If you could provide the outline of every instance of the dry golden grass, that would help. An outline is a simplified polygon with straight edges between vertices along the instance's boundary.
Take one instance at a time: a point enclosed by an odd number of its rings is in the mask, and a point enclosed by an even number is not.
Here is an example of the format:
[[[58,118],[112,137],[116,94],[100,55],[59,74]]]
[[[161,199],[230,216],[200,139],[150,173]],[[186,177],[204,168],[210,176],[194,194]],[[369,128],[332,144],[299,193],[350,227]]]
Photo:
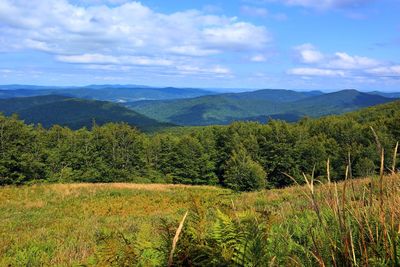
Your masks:
[[[190,188],[213,189],[217,189],[216,187],[208,186],[182,185],[184,184],[144,184],[122,183],[78,183],[76,184],[53,184],[46,186],[49,188],[55,190],[67,191],[75,189],[85,188],[96,189],[110,189],[114,188],[119,189],[127,189],[142,190],[159,191],[163,191],[172,189],[183,188]],[[41,185],[34,185],[31,187],[39,186],[43,186]]]
[[[294,186],[284,189],[267,190],[256,192],[237,194],[222,188],[206,186],[199,186],[115,183],[116,184],[55,184],[15,187],[11,186],[0,188],[0,266],[26,266],[28,257],[50,266],[69,266],[87,261],[94,252],[96,245],[96,235],[102,231],[118,231],[125,234],[136,232],[139,241],[150,246],[159,246],[159,229],[161,218],[169,218],[179,221],[192,204],[194,199],[203,200],[202,204],[232,213],[232,203],[237,211],[251,210],[269,215],[269,223],[278,225],[294,214],[302,214],[313,210],[313,205],[308,196],[308,186]],[[371,181],[379,186],[379,177],[368,179],[347,180],[346,207],[354,213],[357,219],[365,215],[359,207],[365,207],[365,193],[370,186]],[[400,178],[396,175],[384,177],[385,201],[390,202],[393,218],[400,218],[400,208],[394,203],[400,203]],[[335,188],[333,184],[315,185],[315,197],[322,209],[335,207]],[[370,211],[379,214],[379,187],[377,186]],[[336,185],[340,197],[345,187],[343,181]]]
[[[96,234],[100,231],[119,231],[126,234],[137,232],[139,239],[146,243],[151,241],[155,246],[160,238],[157,233],[161,217],[179,218],[189,208],[192,197],[203,198],[213,205],[219,205],[223,198],[228,200],[230,191],[215,187],[202,186],[114,183],[116,184],[56,184],[23,186],[19,187],[9,186],[0,188],[0,266],[23,266],[27,265],[26,258],[33,257],[45,265],[56,266],[68,266],[84,262],[89,256],[93,255],[96,244]]]

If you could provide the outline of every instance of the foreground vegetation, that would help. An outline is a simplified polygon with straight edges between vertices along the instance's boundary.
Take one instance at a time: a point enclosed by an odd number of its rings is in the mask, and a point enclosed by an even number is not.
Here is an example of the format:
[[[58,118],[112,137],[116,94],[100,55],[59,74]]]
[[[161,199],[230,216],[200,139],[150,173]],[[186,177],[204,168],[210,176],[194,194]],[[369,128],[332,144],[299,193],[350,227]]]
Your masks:
[[[332,177],[338,180],[344,180],[345,166],[349,164],[349,177],[363,177],[377,173],[380,163],[380,157],[376,150],[375,140],[377,135],[385,152],[385,166],[392,166],[391,152],[400,138],[400,103],[399,101],[340,116],[334,116],[318,119],[304,119],[298,123],[291,124],[280,121],[272,121],[266,124],[240,122],[224,127],[218,126],[199,128],[193,128],[189,131],[177,131],[146,135],[125,124],[108,124],[101,126],[94,125],[91,131],[85,128],[74,131],[64,127],[57,126],[47,129],[26,125],[15,117],[0,117],[0,185],[15,184],[26,184],[42,182],[115,182],[166,183],[204,185],[222,185],[236,190],[249,191],[264,188],[284,187],[293,184],[293,180],[287,177],[287,173],[298,182],[303,182],[302,174],[314,169],[315,178],[326,179],[325,161],[329,158],[332,166]],[[375,129],[376,135],[370,130]]]
[[[208,127],[146,135],[125,124],[112,124],[74,131],[56,125],[48,130],[38,126],[28,126],[14,117],[8,118],[0,116],[0,186],[0,250],[0,266],[300,266],[400,266],[400,181],[397,158],[400,135],[400,108],[399,101],[342,116],[334,116],[315,120],[305,119],[296,124],[273,121],[264,125],[256,123],[235,123],[227,127]],[[357,181],[356,176],[370,177]],[[292,186],[284,189],[271,188]]]
[[[115,235],[115,240],[120,241],[117,234],[122,234],[129,240],[133,238],[141,243],[142,263],[158,261],[157,247],[160,245],[161,239],[159,230],[161,218],[175,220],[186,210],[190,207],[192,197],[197,198],[201,196],[207,199],[208,203],[213,205],[224,201],[219,197],[229,193],[224,190],[211,187],[188,187],[169,185],[99,184],[54,184],[52,185],[40,185],[17,187],[4,187],[0,189],[0,266],[55,266],[59,265],[66,266],[93,261],[95,253],[101,248],[104,239],[112,239]],[[148,260],[146,254],[150,254]]]
[[[399,247],[400,243],[400,176],[393,175],[382,178],[376,177],[321,185],[307,176],[308,185],[264,191],[238,194],[226,189],[200,186],[117,184],[62,184],[4,187],[0,189],[0,266],[69,266],[74,265],[97,266],[285,266],[398,266],[400,259]],[[174,238],[177,242],[171,258]],[[177,231],[179,223],[183,229]]]

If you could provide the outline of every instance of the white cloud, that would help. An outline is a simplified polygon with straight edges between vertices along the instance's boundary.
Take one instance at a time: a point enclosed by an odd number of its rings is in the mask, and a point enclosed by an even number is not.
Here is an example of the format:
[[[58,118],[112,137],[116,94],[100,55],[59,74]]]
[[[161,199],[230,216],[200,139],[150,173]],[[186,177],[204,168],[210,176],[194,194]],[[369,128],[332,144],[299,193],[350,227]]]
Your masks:
[[[320,62],[324,59],[324,55],[316,49],[313,45],[309,44],[305,44],[295,47],[295,50],[298,54],[298,56],[301,62],[304,63],[316,63]]]
[[[344,52],[338,52],[331,54],[325,54],[321,52],[314,46],[310,44],[304,44],[294,48],[295,52],[297,53],[296,58],[298,58],[300,63],[307,66],[305,67],[293,68],[288,70],[287,73],[292,75],[307,76],[327,76],[334,77],[334,76],[350,78],[354,80],[363,81],[370,80],[374,78],[385,77],[387,78],[400,76],[400,66],[392,63],[378,60],[367,57],[355,55],[350,55]]]
[[[0,0],[0,23],[4,24],[10,39],[20,39],[30,48],[41,48],[31,44],[46,45],[46,49],[56,52],[80,53],[78,52],[103,52],[111,49],[117,52],[142,52],[150,50],[160,52],[169,51],[175,47],[185,47],[189,54],[193,54],[193,50],[218,52],[242,50],[250,50],[264,47],[270,40],[269,34],[265,28],[224,16],[208,15],[196,10],[192,10],[168,14],[158,13],[152,10],[138,2],[130,2],[116,7],[98,6],[81,7],[72,5],[65,0],[54,0],[29,2],[21,0]],[[182,48],[181,53],[186,51]]]
[[[83,54],[81,55],[63,55],[57,56],[57,59],[62,62],[70,63],[85,64],[106,64],[129,65],[142,65],[147,66],[145,65],[156,66],[170,66],[174,63],[172,61],[165,59],[158,59],[141,56],[142,57],[134,56],[118,56],[120,57],[110,55],[96,54]]]
[[[215,75],[219,77],[228,77],[232,75],[231,70],[222,66],[213,66],[207,67],[195,65],[189,65],[183,62],[176,64],[172,61],[164,59],[157,59],[145,57],[127,56],[117,56],[98,54],[83,54],[81,55],[67,55],[57,56],[57,60],[61,62],[78,64],[82,64],[85,69],[112,71],[130,71],[134,69],[134,67],[146,66],[153,67],[167,67],[169,68],[159,72],[165,75],[170,75],[174,73],[180,74],[197,75]]]
[[[90,64],[88,65],[83,65],[83,68],[93,70],[113,71],[119,71],[117,72],[124,71],[128,71],[132,70],[132,67],[130,66],[111,65],[107,65],[101,64],[102,65],[96,64]]]
[[[221,77],[226,76],[231,76],[231,71],[227,68],[219,66],[214,66],[210,68],[203,68],[196,66],[185,65],[181,66],[177,66],[177,68],[181,74],[215,74],[221,76]]]
[[[185,46],[174,46],[169,49],[170,52],[175,53],[180,55],[199,56],[206,56],[211,55],[218,54],[221,52],[215,49],[202,49],[198,47],[194,46],[190,46],[183,45]]]
[[[317,76],[336,77],[343,77],[345,76],[345,72],[341,70],[322,69],[318,68],[293,68],[288,71],[288,74],[304,76]]]
[[[367,57],[355,56],[351,56],[346,53],[342,52],[337,52],[332,59],[328,62],[325,64],[329,67],[345,69],[363,69],[368,68],[375,67],[382,64],[382,63],[376,60]]]
[[[0,69],[0,73],[6,74],[14,72],[12,70],[8,69]]]
[[[299,58],[300,63],[316,65],[316,66],[331,69],[346,69],[361,70],[375,67],[385,64],[382,62],[371,58],[360,56],[354,55],[350,55],[344,52],[337,52],[333,54],[325,54],[319,51],[316,47],[311,44],[304,44],[296,47],[294,49],[296,53],[296,58]]]
[[[105,55],[99,54],[85,54],[81,55],[61,56],[57,56],[57,59],[60,61],[69,63],[88,64],[88,63],[93,64],[93,63],[100,64],[117,64],[120,62],[119,61],[116,57],[112,56]]]
[[[388,66],[373,68],[369,70],[367,70],[368,73],[373,74],[380,76],[395,76],[400,77],[400,65],[394,65],[392,66]]]
[[[267,60],[266,56],[265,56],[261,54],[259,54],[252,56],[250,59],[250,61],[257,62],[265,62]]]
[[[212,47],[217,48],[222,48],[235,50],[252,49],[262,49],[270,40],[269,34],[265,30],[263,27],[259,27],[249,23],[241,22],[237,22],[229,24],[220,27],[210,27],[203,30],[203,36],[208,44]]]
[[[55,54],[57,60],[70,63],[83,64],[105,64],[163,66],[176,69],[174,65],[183,64],[197,66],[201,69],[212,69],[208,56],[224,54],[234,57],[234,53],[243,53],[247,55],[263,53],[271,41],[269,33],[265,27],[242,21],[235,17],[228,17],[221,15],[208,14],[203,11],[190,10],[168,14],[157,12],[139,2],[119,0],[76,0],[72,3],[66,0],[39,0],[35,1],[17,0],[0,0],[1,51],[12,51],[26,49],[31,49]]]

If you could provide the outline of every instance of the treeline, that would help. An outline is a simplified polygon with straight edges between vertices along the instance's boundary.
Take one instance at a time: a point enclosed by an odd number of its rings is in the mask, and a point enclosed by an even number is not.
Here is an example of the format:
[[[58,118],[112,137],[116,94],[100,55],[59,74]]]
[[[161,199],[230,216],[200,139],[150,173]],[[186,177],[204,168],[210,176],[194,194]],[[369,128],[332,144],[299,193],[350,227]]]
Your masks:
[[[301,174],[313,172],[321,179],[326,175],[326,161],[329,157],[331,164],[331,176],[340,179],[344,178],[346,165],[350,165],[350,172],[353,177],[372,175],[378,170],[380,158],[377,150],[376,139],[371,129],[373,126],[386,153],[387,166],[391,166],[391,160],[396,142],[400,139],[400,102],[394,102],[345,115],[314,119],[306,118],[295,124],[291,124],[280,121],[271,121],[266,124],[247,122],[237,122],[227,126],[214,126],[148,135],[142,133],[126,124],[117,124],[113,123],[100,126],[95,125],[89,130],[85,128],[74,131],[64,127],[54,126],[48,130],[40,126],[26,125],[15,116],[10,117],[0,116],[0,185],[44,182],[116,182],[181,183],[186,184],[209,185],[218,184],[240,190],[250,190],[266,187],[282,187],[293,183],[287,174],[302,182]]]

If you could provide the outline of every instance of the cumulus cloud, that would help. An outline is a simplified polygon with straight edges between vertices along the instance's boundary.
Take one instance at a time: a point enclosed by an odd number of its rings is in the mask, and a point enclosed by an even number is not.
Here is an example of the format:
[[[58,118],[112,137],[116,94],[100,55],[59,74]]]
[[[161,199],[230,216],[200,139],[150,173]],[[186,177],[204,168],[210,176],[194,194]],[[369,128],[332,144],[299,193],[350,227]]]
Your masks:
[[[324,59],[324,55],[320,52],[311,44],[304,44],[294,48],[294,49],[298,54],[297,56],[302,63],[317,63],[323,60]]]
[[[316,47],[311,44],[306,43],[293,48],[296,54],[296,58],[302,63],[307,64],[315,64],[321,67],[337,69],[364,69],[371,68],[379,66],[384,63],[371,58],[355,55],[350,55],[344,52],[337,52],[333,54],[325,54],[319,51]]]
[[[346,53],[342,52],[337,52],[331,59],[330,61],[325,64],[329,67],[345,69],[364,69],[378,66],[382,64],[382,63],[374,59],[373,59],[366,57],[356,56],[352,56]]]
[[[266,28],[248,23],[239,21],[235,18],[230,18],[222,16],[208,15],[198,11],[192,10],[170,14],[157,13],[138,2],[131,2],[116,7],[98,6],[81,7],[72,5],[64,0],[35,1],[35,3],[19,0],[12,1],[2,0],[0,8],[0,21],[9,29],[16,30],[14,37],[28,36],[22,41],[46,43],[48,48],[55,52],[61,51],[65,52],[100,51],[109,50],[112,44],[114,51],[127,52],[142,49],[162,51],[167,51],[175,47],[186,47],[191,55],[194,49],[198,51],[211,50],[221,52],[228,50],[261,48],[271,40]],[[181,53],[186,51],[182,48]]]
[[[265,62],[267,59],[267,57],[261,54],[256,54],[258,55],[255,55],[251,57],[250,58],[251,61],[254,62]]]
[[[86,64],[106,64],[129,65],[136,65],[165,66],[169,66],[173,64],[173,62],[169,60],[163,59],[159,59],[141,56],[117,56],[98,54],[84,54],[80,55],[61,55],[56,57],[60,61],[69,63]]]
[[[368,73],[381,76],[389,76],[400,77],[400,65],[394,65],[392,66],[386,66],[374,68],[367,70]]]
[[[174,46],[169,49],[170,52],[181,55],[198,56],[206,56],[210,55],[219,54],[220,52],[219,50],[213,49],[204,49],[191,45],[185,45],[181,46]]]
[[[0,69],[0,73],[6,74],[14,72],[12,70],[8,69]]]
[[[197,64],[199,69],[211,68],[207,62],[207,57],[220,54],[246,53],[250,55],[261,52],[266,49],[271,40],[269,33],[264,26],[259,26],[239,20],[235,17],[208,14],[203,11],[190,10],[168,14],[157,12],[139,2],[119,0],[84,0],[71,2],[66,0],[27,1],[23,0],[0,0],[0,28],[2,32],[2,51],[21,49],[31,49],[55,54],[57,60],[70,63],[83,64],[103,64],[150,65],[176,68],[177,64],[189,63],[193,66]]]
[[[390,62],[386,62],[363,56],[353,55],[343,52],[338,52],[331,54],[321,53],[316,47],[311,44],[305,44],[294,47],[297,63],[300,63],[306,66],[290,69],[286,72],[291,75],[310,76],[317,76],[332,77],[336,76],[343,77],[355,78],[359,79],[361,77],[391,77],[400,75],[400,65],[397,65]]]
[[[219,66],[215,66],[210,68],[202,68],[197,66],[183,65],[184,66],[179,66],[177,67],[181,74],[215,74],[221,76],[229,76],[231,75],[231,71],[227,68]]]
[[[210,47],[217,49],[241,50],[246,49],[262,49],[266,45],[269,40],[268,35],[263,27],[256,26],[252,24],[243,22],[235,22],[216,27],[211,27],[207,28],[202,31],[202,36],[205,40],[206,44]]]
[[[345,76],[345,72],[341,70],[322,69],[318,68],[293,68],[288,71],[288,73],[293,75],[308,76],[319,76],[336,77],[338,76],[343,77]]]

